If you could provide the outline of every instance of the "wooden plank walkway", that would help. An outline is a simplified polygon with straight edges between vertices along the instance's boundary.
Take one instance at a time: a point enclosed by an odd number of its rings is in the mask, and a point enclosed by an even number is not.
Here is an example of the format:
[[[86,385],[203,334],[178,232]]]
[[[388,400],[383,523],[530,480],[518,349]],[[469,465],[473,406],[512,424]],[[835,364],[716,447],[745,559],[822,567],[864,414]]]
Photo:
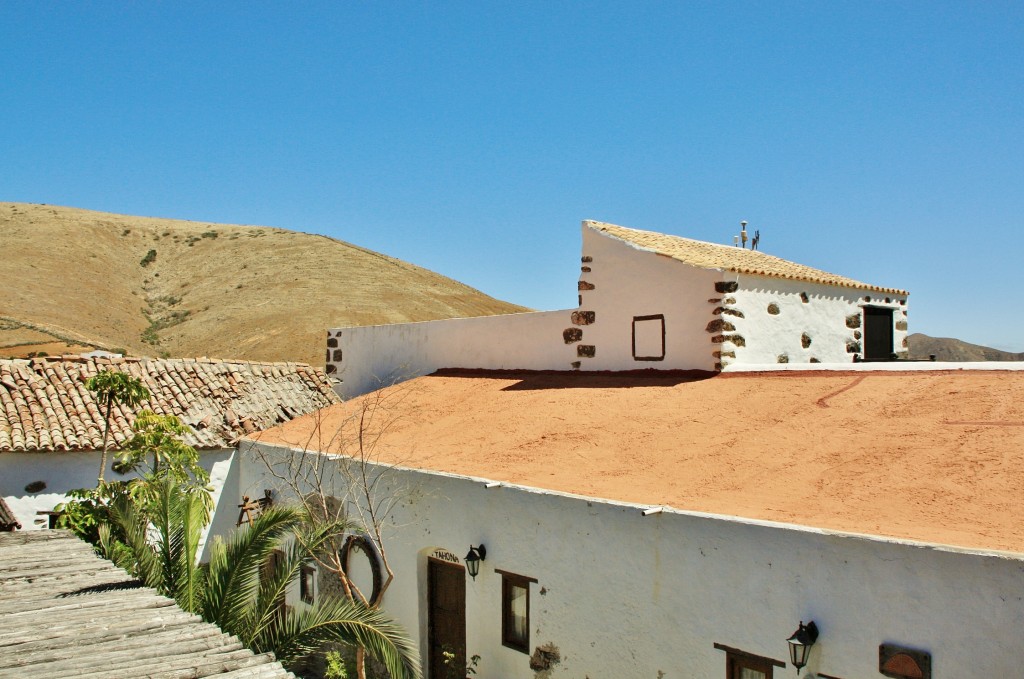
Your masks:
[[[179,608],[174,601],[138,585],[126,572],[94,554],[91,547],[66,530],[0,533],[0,676],[28,679],[56,677],[186,679],[215,676],[226,678],[295,679],[269,654],[254,654],[233,637]]]

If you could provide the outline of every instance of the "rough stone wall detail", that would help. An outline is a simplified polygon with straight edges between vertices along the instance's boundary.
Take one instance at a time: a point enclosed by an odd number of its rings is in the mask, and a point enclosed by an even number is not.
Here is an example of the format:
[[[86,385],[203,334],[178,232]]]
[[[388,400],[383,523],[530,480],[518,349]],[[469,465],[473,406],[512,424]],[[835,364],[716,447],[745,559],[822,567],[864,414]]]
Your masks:
[[[327,330],[327,347],[325,359],[325,371],[329,374],[337,374],[343,359],[343,353],[339,346],[339,339],[342,334],[342,330]]]
[[[713,346],[712,355],[715,359],[715,370],[720,371],[736,358],[734,347],[744,346],[745,341],[742,335],[736,334],[728,335],[723,333],[735,332],[737,329],[733,322],[726,320],[725,315],[739,320],[745,318],[745,314],[734,306],[737,302],[737,297],[730,296],[725,298],[719,297],[708,298],[708,303],[717,305],[711,312],[712,319],[705,328],[706,332],[712,335],[711,340]],[[730,295],[740,289],[737,281],[717,281],[714,285],[715,292],[724,295]],[[719,346],[727,342],[733,343],[733,348],[723,348]]]

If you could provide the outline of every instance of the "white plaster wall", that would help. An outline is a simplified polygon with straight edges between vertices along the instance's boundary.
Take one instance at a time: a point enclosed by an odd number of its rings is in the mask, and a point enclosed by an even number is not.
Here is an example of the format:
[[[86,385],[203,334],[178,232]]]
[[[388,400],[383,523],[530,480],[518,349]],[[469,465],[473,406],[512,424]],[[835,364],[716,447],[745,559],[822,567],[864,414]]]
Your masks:
[[[467,654],[480,654],[479,679],[533,678],[527,655],[500,645],[500,569],[538,579],[531,587],[531,649],[550,642],[560,649],[562,662],[547,677],[654,677],[702,679],[724,675],[726,658],[715,642],[788,663],[786,639],[802,621],[815,620],[821,633],[803,677],[818,672],[845,677],[878,676],[878,644],[896,643],[931,652],[936,677],[1019,676],[1019,631],[1024,625],[1024,561],[1023,556],[975,553],[789,526],[670,511],[643,518],[637,506],[514,487],[485,488],[482,480],[420,471],[392,469],[382,486],[402,489],[387,547],[396,576],[384,605],[414,636],[426,661],[426,554],[438,547],[462,557],[471,545],[486,544],[487,557],[475,582],[467,577]],[[266,484],[261,466],[242,459],[242,484],[256,490]],[[790,665],[776,676],[794,676]]]
[[[579,344],[595,346],[596,352],[594,358],[578,358],[582,370],[692,369],[713,370],[715,362],[712,355],[714,349],[705,328],[716,305],[707,301],[717,296],[714,283],[723,279],[720,271],[696,268],[611,237],[584,224],[582,228],[583,257],[592,259],[581,264],[592,270],[581,272],[580,282],[595,285],[593,290],[581,290],[582,303],[580,309],[595,311],[595,323],[582,327],[583,339]],[[665,315],[665,358],[661,361],[639,361],[634,359],[632,349],[633,316]]]
[[[95,487],[101,458],[101,452],[0,452],[0,493],[19,520],[23,530],[36,530],[47,528],[47,516],[37,516],[37,511],[51,511],[59,504],[67,500],[66,492],[73,489]],[[237,479],[230,483],[234,449],[200,450],[200,465],[210,473],[215,507],[219,505],[225,487],[237,489]],[[24,486],[37,481],[46,482],[46,488],[38,493],[27,493]],[[108,469],[106,479],[125,479],[133,476],[121,476]],[[230,491],[226,496],[229,504],[234,500]],[[111,463],[112,454],[108,454],[108,463]],[[215,534],[224,529],[218,526]]]
[[[565,346],[561,338],[562,329],[569,326],[570,310],[562,310],[410,323],[333,329],[327,332],[329,340],[336,340],[338,347],[328,346],[328,370],[331,377],[343,380],[334,387],[341,397],[350,398],[398,382],[446,368],[569,370],[576,350]]]
[[[733,324],[737,330],[724,333],[744,336],[746,346],[736,346],[731,342],[724,342],[723,350],[736,352],[732,364],[776,364],[784,354],[790,363],[809,363],[813,357],[822,363],[852,363],[854,354],[847,351],[847,342],[857,341],[862,349],[855,354],[863,358],[863,325],[856,329],[846,327],[846,317],[862,314],[863,307],[867,305],[893,309],[894,329],[894,352],[905,354],[904,340],[907,336],[907,296],[759,276],[727,273],[726,280],[738,282],[738,291],[722,295],[724,300],[735,299],[733,303],[725,305],[741,312],[744,318],[723,314],[722,319]],[[801,338],[804,332],[812,339],[809,348],[802,347]],[[777,315],[770,314],[767,307],[774,303],[780,308]],[[805,304],[800,297],[803,292],[809,298]],[[861,337],[857,340],[853,334],[859,329]]]

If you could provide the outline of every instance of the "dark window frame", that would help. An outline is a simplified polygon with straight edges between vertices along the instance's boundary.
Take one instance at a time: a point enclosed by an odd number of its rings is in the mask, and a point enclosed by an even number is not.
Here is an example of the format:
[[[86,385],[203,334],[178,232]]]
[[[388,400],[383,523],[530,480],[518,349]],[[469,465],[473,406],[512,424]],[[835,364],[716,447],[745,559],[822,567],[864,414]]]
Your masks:
[[[315,567],[303,564],[300,568],[300,598],[302,602],[311,605],[315,603],[315,576],[316,572]]]
[[[726,652],[726,679],[737,679],[740,669],[749,669],[765,673],[765,679],[773,679],[774,667],[786,668],[785,662],[758,655],[736,648],[714,642],[714,648]]]
[[[632,323],[632,351],[633,359],[637,361],[664,361],[666,352],[666,335],[665,318],[664,314],[654,314],[652,315],[634,316]],[[637,356],[637,337],[636,328],[637,322],[653,321],[656,320],[661,320],[661,352],[660,356]]]
[[[530,583],[537,583],[537,579],[506,571],[495,569],[502,577],[502,592],[501,596],[502,606],[501,620],[502,628],[501,633],[502,645],[509,648],[526,654],[530,654]],[[515,635],[511,607],[512,599],[511,595],[514,587],[524,588],[526,595],[525,628],[525,638],[520,638]]]

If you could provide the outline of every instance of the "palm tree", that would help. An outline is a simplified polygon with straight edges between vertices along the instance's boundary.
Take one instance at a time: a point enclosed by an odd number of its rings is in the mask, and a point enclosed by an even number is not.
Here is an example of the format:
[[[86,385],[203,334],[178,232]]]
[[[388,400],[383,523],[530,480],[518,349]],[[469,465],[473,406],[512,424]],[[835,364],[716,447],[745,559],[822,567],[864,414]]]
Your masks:
[[[288,667],[328,642],[341,642],[362,647],[385,666],[394,679],[420,679],[418,653],[399,625],[379,611],[347,599],[325,599],[300,611],[280,608],[285,591],[317,551],[328,547],[347,526],[342,522],[313,524],[299,508],[275,507],[266,509],[249,527],[235,532],[228,541],[214,539],[210,564],[200,567],[197,562],[199,535],[207,517],[200,497],[183,489],[174,479],[166,477],[155,480],[144,506],[130,496],[121,496],[111,505],[111,518],[124,541],[113,538],[111,527],[101,526],[101,550],[144,582],[178,601],[179,605],[232,634],[255,652],[271,652]],[[270,573],[266,567],[275,549],[285,554]]]
[[[105,425],[103,433],[101,463],[98,476],[98,484],[103,485],[107,457],[108,441],[111,424],[111,415],[115,404],[133,408],[149,397],[150,393],[140,380],[118,371],[105,370],[90,378],[86,382],[86,388],[95,393],[97,399],[103,408]]]

